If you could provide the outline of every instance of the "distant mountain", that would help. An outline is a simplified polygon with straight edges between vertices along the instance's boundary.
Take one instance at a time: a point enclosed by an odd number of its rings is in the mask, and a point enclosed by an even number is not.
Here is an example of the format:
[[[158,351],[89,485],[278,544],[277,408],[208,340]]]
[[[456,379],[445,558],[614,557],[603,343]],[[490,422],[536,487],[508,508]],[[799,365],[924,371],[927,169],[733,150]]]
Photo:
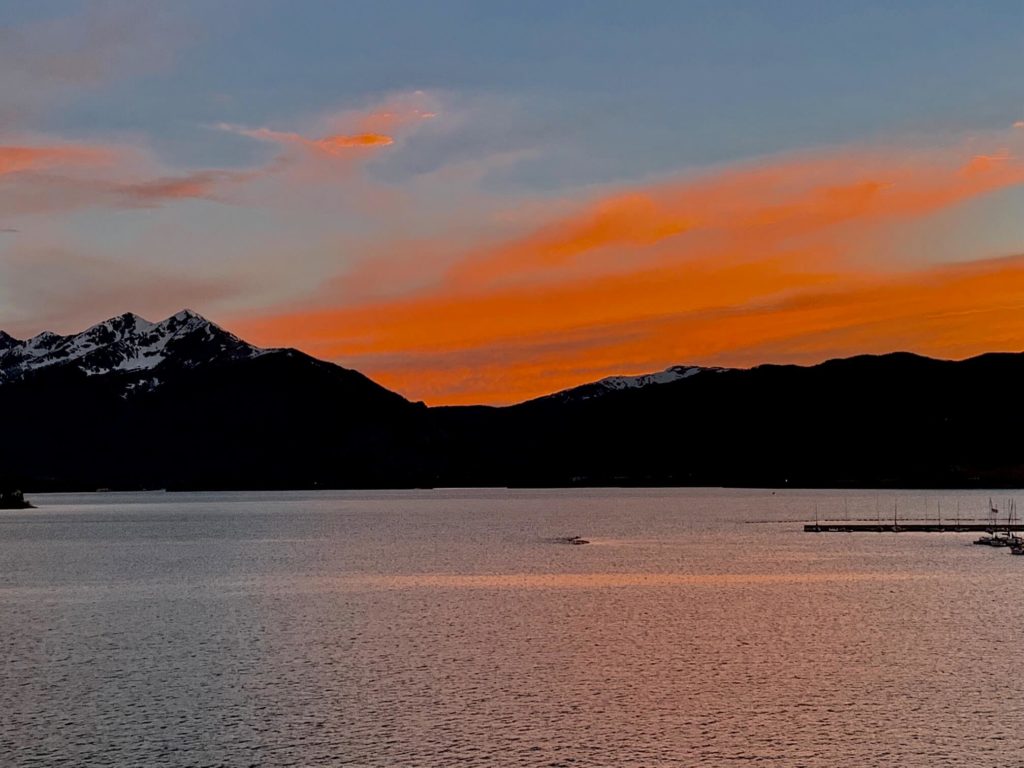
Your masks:
[[[716,367],[682,366],[672,366],[662,371],[632,376],[613,376],[544,396],[538,399],[549,399],[565,402],[586,400],[603,396],[612,392],[642,388],[654,385],[667,384],[703,373],[718,373],[729,369]]]
[[[1024,479],[1024,412],[1017,392],[1024,377],[1024,354],[990,354],[959,362],[935,360],[905,353],[834,360],[810,367],[769,365],[681,377],[667,383],[606,391],[596,398],[546,397],[505,408],[432,408],[435,423],[442,426],[442,443],[434,448],[445,485],[571,486],[662,485],[789,487],[1023,487]]]
[[[679,366],[649,375],[613,377],[512,406],[428,408],[383,388],[361,374],[290,349],[258,349],[194,313],[184,311],[155,324],[133,315],[121,315],[75,335],[42,334],[24,341],[0,332],[0,488],[38,490],[113,488],[285,488],[334,487],[653,485],[830,486],[1024,486],[1024,412],[1018,395],[1024,371],[1023,354],[990,354],[959,362],[935,360],[905,353],[834,360],[810,367],[765,365],[746,370]]]
[[[187,309],[155,324],[133,315],[121,315],[75,335],[42,334],[22,342],[4,334],[0,351],[0,484],[27,489],[117,487],[303,487],[325,482],[337,485],[408,485],[415,482],[417,438],[425,405],[411,403],[356,372],[311,357],[293,349],[259,349]]]

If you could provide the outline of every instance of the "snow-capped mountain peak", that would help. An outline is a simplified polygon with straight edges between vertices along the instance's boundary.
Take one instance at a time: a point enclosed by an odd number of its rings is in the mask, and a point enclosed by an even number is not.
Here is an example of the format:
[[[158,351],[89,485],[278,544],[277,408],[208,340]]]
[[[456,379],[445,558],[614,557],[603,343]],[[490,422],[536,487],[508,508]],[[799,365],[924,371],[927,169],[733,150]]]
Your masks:
[[[644,388],[649,386],[667,384],[705,373],[721,372],[729,369],[723,368],[679,365],[670,367],[664,370],[647,374],[610,376],[594,382],[558,392],[540,399],[554,398],[564,402],[587,400],[604,396],[617,391]]]
[[[632,376],[611,376],[600,380],[594,384],[609,390],[634,389],[641,388],[653,384],[661,384],[668,383],[693,376],[706,369],[696,366],[672,366],[662,371]]]
[[[64,336],[46,331],[22,342],[0,331],[0,383],[20,379],[38,370],[59,367],[74,367],[90,376],[125,375],[151,371],[159,367],[192,368],[220,360],[256,357],[265,351],[246,343],[187,308],[155,324],[132,313],[126,313],[99,323],[78,334]]]

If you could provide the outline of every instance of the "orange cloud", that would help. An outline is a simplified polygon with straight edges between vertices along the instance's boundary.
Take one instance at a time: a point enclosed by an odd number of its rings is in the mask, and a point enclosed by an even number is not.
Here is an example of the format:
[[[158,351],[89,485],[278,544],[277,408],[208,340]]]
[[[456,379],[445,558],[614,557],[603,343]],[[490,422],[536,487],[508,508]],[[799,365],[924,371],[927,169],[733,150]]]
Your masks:
[[[0,175],[70,166],[99,165],[110,161],[111,153],[104,148],[81,145],[67,145],[36,146],[28,145],[0,145]]]
[[[573,270],[589,275],[596,269],[634,269],[647,260],[752,259],[773,251],[783,243],[820,236],[834,241],[843,227],[879,226],[886,221],[920,217],[986,192],[1021,182],[1024,167],[1007,153],[974,156],[963,160],[850,151],[836,155],[794,157],[765,166],[727,170],[696,178],[661,183],[600,198],[578,213],[554,222],[522,238],[467,257],[448,272],[448,281],[464,288],[514,280],[562,279]]]
[[[337,135],[325,137],[314,142],[315,146],[333,154],[341,149],[364,147],[389,146],[393,144],[394,140],[391,136],[375,133],[364,133],[353,135]]]
[[[259,140],[285,145],[296,146],[309,151],[331,155],[339,155],[342,151],[347,149],[388,146],[394,143],[393,137],[377,133],[363,133],[350,135],[336,134],[317,139],[309,139],[297,133],[277,131],[267,128],[249,128],[221,123],[219,129]]]
[[[367,149],[391,146],[395,143],[394,133],[415,122],[436,117],[436,113],[422,110],[411,103],[422,99],[425,95],[417,93],[391,104],[384,104],[363,112],[346,112],[323,121],[330,133],[318,138],[310,138],[297,132],[281,131],[265,127],[252,128],[228,123],[220,123],[216,127],[220,130],[287,147],[294,147],[314,154],[338,157],[349,157],[353,150]]]
[[[1024,183],[1024,166],[1006,151],[964,157],[954,152],[850,151],[799,156],[644,186],[600,197],[520,237],[501,243],[465,249],[455,262],[405,295],[366,299],[338,308],[327,295],[323,308],[240,319],[240,332],[263,344],[292,344],[363,370],[387,386],[432,403],[512,402],[615,373],[650,370],[683,362],[734,364],[778,359],[810,361],[834,354],[905,347],[938,354],[967,354],[995,347],[1024,346],[1024,312],[992,312],[989,307],[1024,306],[1024,258],[939,268],[896,262],[870,251],[892,229],[992,191]]]
[[[460,263],[448,274],[451,281],[464,286],[500,280],[525,271],[532,272],[569,265],[576,259],[603,249],[615,247],[647,247],[680,235],[699,225],[693,216],[673,207],[666,206],[649,194],[637,191],[598,200],[586,210],[545,227],[521,239]]]
[[[93,207],[126,208],[155,206],[167,201],[191,198],[202,199],[217,199],[219,189],[228,184],[239,183],[253,178],[259,172],[207,169],[174,175],[159,175],[155,162],[139,149],[69,143],[0,145],[0,216],[67,211]]]

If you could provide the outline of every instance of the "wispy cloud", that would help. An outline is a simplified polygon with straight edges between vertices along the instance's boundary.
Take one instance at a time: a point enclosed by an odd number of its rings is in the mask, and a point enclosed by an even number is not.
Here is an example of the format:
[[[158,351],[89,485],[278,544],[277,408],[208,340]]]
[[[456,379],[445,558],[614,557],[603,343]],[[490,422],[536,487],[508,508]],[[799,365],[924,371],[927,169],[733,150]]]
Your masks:
[[[190,198],[201,199],[218,199],[217,191],[225,185],[242,183],[252,177],[251,172],[210,169],[174,174],[160,173],[160,166],[145,150],[135,147],[122,147],[61,142],[44,144],[0,144],[0,216],[57,212],[95,207],[118,208],[151,207],[166,202]]]
[[[321,135],[310,137],[298,132],[280,130],[267,127],[252,127],[223,122],[213,126],[219,130],[278,145],[286,150],[298,149],[315,155],[339,158],[352,158],[354,152],[391,146],[396,143],[396,134],[421,121],[437,117],[437,112],[422,107],[428,96],[420,91],[375,106],[364,111],[348,111],[326,116],[317,121],[322,129]]]
[[[287,146],[296,146],[310,151],[336,155],[347,149],[388,146],[394,144],[394,138],[383,134],[369,133],[348,135],[338,134],[315,139],[306,138],[297,133],[277,131],[267,128],[249,128],[220,122],[218,129],[255,139]]]
[[[234,171],[215,169],[198,171],[181,175],[160,177],[140,182],[115,186],[112,190],[114,197],[126,207],[156,205],[167,201],[187,199],[201,199],[214,200],[218,199],[220,190],[229,185],[241,184],[255,177],[258,173],[249,171]]]

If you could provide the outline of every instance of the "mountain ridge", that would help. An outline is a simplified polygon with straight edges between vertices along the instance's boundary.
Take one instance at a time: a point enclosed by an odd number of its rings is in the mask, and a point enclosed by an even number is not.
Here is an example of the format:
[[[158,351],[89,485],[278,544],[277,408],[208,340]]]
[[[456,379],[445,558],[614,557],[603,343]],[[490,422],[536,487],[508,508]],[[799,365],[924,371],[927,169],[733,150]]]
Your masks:
[[[0,336],[0,486],[39,490],[114,488],[370,488],[466,486],[678,485],[883,487],[1010,486],[1024,485],[1024,443],[1015,437],[1024,427],[1017,384],[1024,375],[1023,353],[988,353],[960,361],[945,361],[905,352],[834,359],[810,366],[767,364],[745,369],[678,366],[646,376],[612,377],[514,405],[429,407],[410,401],[360,373],[288,348],[260,350],[192,312],[182,312],[155,324],[127,313],[70,336],[42,333],[26,341]]]
[[[43,331],[27,339],[19,339],[0,329],[0,383],[53,365],[78,365],[87,375],[106,375],[117,372],[135,372],[154,369],[168,358],[162,354],[167,345],[187,333],[203,332],[220,340],[220,352],[235,356],[253,357],[292,348],[261,348],[246,342],[198,313],[186,308],[158,322],[152,322],[132,312],[126,312],[95,324],[80,332],[66,335]],[[613,375],[530,399],[556,398],[565,400],[598,397],[609,392],[668,383],[700,373],[725,371],[730,369],[713,366],[675,365],[663,370],[631,375]]]
[[[11,366],[15,351],[24,351],[32,364],[25,368],[29,372],[53,365],[75,364],[97,352],[108,352],[104,346],[91,340],[106,334],[114,337],[107,342],[107,346],[148,337],[149,343],[139,356],[129,358],[125,363],[104,368],[83,369],[89,376],[152,370],[169,358],[161,354],[167,343],[178,340],[192,332],[205,332],[210,340],[218,341],[221,355],[251,357],[288,352],[330,366],[338,364],[316,358],[291,347],[262,348],[249,343],[193,310],[185,308],[158,322],[152,322],[132,312],[126,312],[95,324],[78,333],[62,335],[49,331],[43,331],[27,339],[20,339],[0,329],[0,384],[15,377],[4,375]],[[436,408],[513,408],[525,404],[551,400],[585,400],[611,393],[673,383],[699,374],[768,369],[813,369],[818,367],[885,359],[909,358],[946,363],[963,363],[987,357],[1020,354],[1011,352],[987,352],[957,361],[898,350],[884,353],[864,353],[847,357],[829,358],[817,363],[763,363],[746,368],[679,364],[660,370],[637,374],[614,374],[507,405],[432,406]],[[199,362],[217,362],[217,358],[211,357],[205,360],[173,360],[178,364],[190,365]],[[74,344],[84,339],[93,345],[83,348]]]

